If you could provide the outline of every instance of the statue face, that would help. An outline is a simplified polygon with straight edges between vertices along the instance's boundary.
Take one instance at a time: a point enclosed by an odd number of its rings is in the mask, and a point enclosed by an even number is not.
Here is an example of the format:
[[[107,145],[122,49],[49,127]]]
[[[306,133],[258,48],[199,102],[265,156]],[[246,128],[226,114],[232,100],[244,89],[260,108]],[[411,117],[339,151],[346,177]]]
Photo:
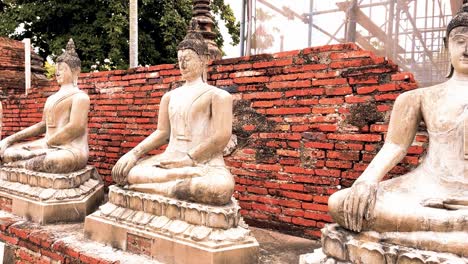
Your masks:
[[[454,29],[450,32],[449,40],[449,44],[450,58],[455,71],[456,72],[464,74],[468,74],[468,27],[462,26],[464,27],[458,27]]]
[[[56,67],[56,74],[55,72],[57,83],[60,85],[70,84],[73,83],[73,73],[69,66],[65,63],[63,62],[59,62]]]
[[[179,66],[183,79],[187,81],[191,81],[195,80],[200,77],[201,77],[205,67],[202,58],[194,51],[190,49],[178,50],[178,56]]]

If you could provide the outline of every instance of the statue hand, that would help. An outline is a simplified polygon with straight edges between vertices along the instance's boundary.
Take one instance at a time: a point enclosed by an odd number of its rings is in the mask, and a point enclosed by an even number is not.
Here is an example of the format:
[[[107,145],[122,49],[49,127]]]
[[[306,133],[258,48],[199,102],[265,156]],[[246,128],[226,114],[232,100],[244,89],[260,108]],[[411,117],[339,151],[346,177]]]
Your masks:
[[[378,183],[360,182],[356,182],[349,191],[348,196],[344,199],[344,203],[343,207],[344,211],[344,219],[345,227],[353,231],[358,232],[362,230],[364,220],[369,220],[371,217],[374,209],[378,187]]]
[[[187,155],[186,154],[183,158],[167,161],[161,161],[159,165],[161,167],[167,169],[177,168],[186,167],[190,167],[194,166],[194,163],[192,159]]]
[[[127,182],[127,178],[128,174],[133,167],[134,167],[138,160],[138,158],[134,153],[130,152],[128,152],[128,153],[121,157],[117,162],[113,168],[111,173],[112,175],[113,180],[119,185],[125,185]]]
[[[11,146],[11,144],[8,139],[5,139],[0,141],[0,159],[3,160],[4,152],[5,152],[7,148]]]

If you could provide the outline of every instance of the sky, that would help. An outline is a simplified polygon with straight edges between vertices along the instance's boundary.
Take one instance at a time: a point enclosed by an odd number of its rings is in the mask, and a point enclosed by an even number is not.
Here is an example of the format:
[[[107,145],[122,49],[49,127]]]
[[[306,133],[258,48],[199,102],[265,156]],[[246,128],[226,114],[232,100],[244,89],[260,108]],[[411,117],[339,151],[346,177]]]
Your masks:
[[[284,51],[304,48],[308,46],[308,25],[297,18],[293,19],[288,19],[278,14],[277,12],[257,1],[253,2],[257,2],[256,9],[260,9],[275,17],[263,22],[257,18],[256,27],[262,25],[263,31],[273,36],[274,40],[273,45],[260,52],[262,53],[280,52],[282,47]],[[328,14],[314,15],[313,20],[316,25],[330,34],[335,35],[339,38],[344,38],[344,24],[346,21],[345,13],[340,11]],[[266,0],[279,9],[286,7],[301,15],[309,12],[311,0]],[[384,6],[379,6],[371,8],[362,8],[363,12],[372,17],[375,24],[384,28],[387,12]],[[439,6],[432,7],[435,1],[416,0],[409,3],[409,10],[413,10],[415,2],[417,2],[417,16],[421,17],[425,15],[426,9],[425,3],[428,2],[427,9],[430,15],[433,9],[436,14],[439,10]],[[312,46],[316,46],[336,43],[339,41],[331,39],[323,33],[313,27],[312,32]],[[338,9],[336,3],[346,1],[344,0],[313,0],[314,4],[313,8],[314,12],[318,11]],[[235,46],[229,45],[230,39],[225,32],[225,44],[224,51],[227,57],[236,57],[240,55],[240,45]],[[241,20],[242,0],[224,0],[232,7],[237,20]],[[432,26],[432,19],[428,26],[423,19],[416,19],[418,28],[431,27],[444,27],[443,21],[435,20]],[[446,14],[450,14],[450,0],[441,0],[442,8]],[[407,39],[401,38],[399,41],[401,46],[409,47],[413,44]],[[386,0],[360,0],[363,5],[372,3],[387,2]],[[407,19],[402,19],[402,26],[401,30],[408,30],[410,21]],[[367,34],[366,30],[358,26],[357,31]]]

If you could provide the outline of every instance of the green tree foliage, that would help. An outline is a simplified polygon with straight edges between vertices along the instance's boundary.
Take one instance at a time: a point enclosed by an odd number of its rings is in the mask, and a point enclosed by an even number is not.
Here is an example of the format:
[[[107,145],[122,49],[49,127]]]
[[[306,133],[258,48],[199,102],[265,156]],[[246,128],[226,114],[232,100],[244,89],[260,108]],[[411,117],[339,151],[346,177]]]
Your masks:
[[[0,36],[7,36],[14,39],[32,38],[33,47],[36,47],[43,58],[50,56],[54,58],[61,53],[71,36],[74,40],[83,63],[83,71],[89,71],[96,61],[102,62],[106,59],[110,59],[116,68],[123,69],[128,68],[129,38],[129,0],[38,0],[0,0]],[[144,65],[152,65],[164,63],[172,63],[176,61],[176,47],[186,34],[187,26],[192,16],[192,0],[139,0],[139,64]],[[233,40],[233,44],[239,43],[239,24],[236,20],[229,5],[224,4],[224,0],[213,0],[212,5],[213,11],[223,20]],[[217,43],[222,44],[222,38],[218,31]]]

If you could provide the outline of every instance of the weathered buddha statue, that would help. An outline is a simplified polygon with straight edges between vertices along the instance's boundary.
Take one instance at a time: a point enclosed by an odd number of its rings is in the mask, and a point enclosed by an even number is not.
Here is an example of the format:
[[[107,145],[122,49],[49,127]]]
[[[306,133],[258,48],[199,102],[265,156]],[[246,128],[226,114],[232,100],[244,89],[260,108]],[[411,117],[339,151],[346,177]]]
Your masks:
[[[223,150],[230,140],[232,127],[232,96],[225,91],[207,84],[205,74],[207,63],[208,47],[201,34],[197,30],[197,25],[194,21],[191,28],[185,38],[178,46],[178,58],[180,71],[185,84],[164,94],[159,105],[157,130],[118,160],[112,171],[113,178],[119,185],[109,186],[109,198],[107,203],[85,219],[85,235],[90,238],[132,252],[142,252],[133,250],[135,241],[146,241],[145,253],[164,263],[192,263],[195,255],[198,263],[253,263],[256,259],[258,244],[243,221],[240,212],[240,207],[233,196],[234,186],[234,179],[225,165],[223,157]],[[145,156],[148,152],[167,144],[162,154]]]
[[[392,111],[388,132],[384,145],[363,173],[350,188],[336,192],[329,198],[329,211],[333,218],[340,226],[356,232],[367,231],[375,231],[384,234],[384,240],[401,243],[407,246],[440,252],[448,252],[468,256],[468,180],[468,5],[466,0],[462,9],[452,20],[448,26],[447,33],[451,65],[448,81],[431,87],[417,89],[403,93],[397,98]],[[385,181],[380,180],[404,157],[414,138],[421,120],[425,123],[429,137],[429,144],[426,155],[417,168],[407,174]]]
[[[90,102],[88,95],[77,88],[78,76],[80,72],[81,62],[75,50],[74,42],[70,39],[67,45],[66,50],[57,60],[56,73],[56,79],[60,87],[59,91],[47,98],[44,109],[42,121],[21,131],[7,137],[0,142],[0,156],[3,164],[9,167],[23,168],[33,171],[52,173],[68,173],[82,169],[86,166],[88,159],[88,148],[87,125]],[[45,136],[34,141],[17,143],[26,139],[39,136],[44,132]]]
[[[199,33],[192,32],[178,45],[178,59],[182,78],[185,82],[182,86],[165,94],[162,98],[160,105],[157,130],[119,160],[112,170],[112,176],[117,183],[128,183],[131,190],[147,193],[152,193],[187,201],[215,205],[223,205],[230,202],[234,187],[234,179],[225,165],[222,152],[229,141],[232,129],[232,99],[230,94],[207,83],[203,76],[206,69],[208,47]],[[163,154],[142,158],[146,153],[168,143],[167,147]]]
[[[81,221],[98,206],[104,194],[104,188],[99,175],[93,166],[87,165],[88,157],[88,113],[90,106],[89,95],[77,88],[78,76],[80,72],[81,62],[75,50],[74,41],[70,39],[63,54],[57,58],[56,79],[60,87],[58,91],[47,98],[44,108],[42,120],[34,125],[7,137],[0,142],[0,197],[12,200],[12,213],[43,224],[56,222]],[[32,137],[37,139],[28,141]]]

